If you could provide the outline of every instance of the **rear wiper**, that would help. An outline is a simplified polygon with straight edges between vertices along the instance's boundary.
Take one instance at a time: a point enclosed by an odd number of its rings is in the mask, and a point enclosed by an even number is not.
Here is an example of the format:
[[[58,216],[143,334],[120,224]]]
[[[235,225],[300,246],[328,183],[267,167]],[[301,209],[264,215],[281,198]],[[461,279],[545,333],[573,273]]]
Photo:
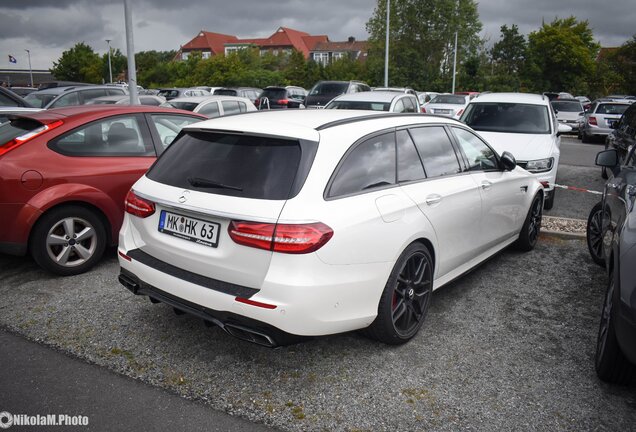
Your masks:
[[[195,177],[188,177],[187,179],[190,184],[195,187],[212,188],[216,188],[233,190],[238,191],[243,191],[243,189],[237,186],[227,185],[207,179]]]

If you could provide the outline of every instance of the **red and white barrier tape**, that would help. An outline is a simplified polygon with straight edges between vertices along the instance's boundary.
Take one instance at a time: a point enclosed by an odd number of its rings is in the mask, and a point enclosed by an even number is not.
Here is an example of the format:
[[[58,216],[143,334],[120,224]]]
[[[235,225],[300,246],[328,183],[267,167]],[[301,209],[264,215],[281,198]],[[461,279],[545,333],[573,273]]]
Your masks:
[[[554,184],[554,188],[555,187],[563,189],[572,190],[583,192],[585,192],[598,195],[602,195],[603,193],[604,192],[595,191],[577,187]]]

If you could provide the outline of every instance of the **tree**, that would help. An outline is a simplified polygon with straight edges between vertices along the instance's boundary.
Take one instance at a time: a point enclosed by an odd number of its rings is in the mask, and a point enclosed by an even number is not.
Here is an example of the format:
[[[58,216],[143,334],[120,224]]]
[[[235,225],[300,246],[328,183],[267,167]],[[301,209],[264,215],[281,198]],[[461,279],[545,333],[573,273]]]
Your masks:
[[[616,51],[612,57],[613,68],[621,78],[621,84],[622,92],[628,94],[636,95],[636,35],[634,35],[631,40],[625,43]]]
[[[599,46],[594,40],[592,31],[587,21],[578,22],[574,16],[564,19],[555,19],[551,24],[543,24],[540,30],[530,33],[528,41],[527,57],[525,75],[532,91],[540,92],[545,91],[567,91],[571,93],[585,94],[588,90],[588,83],[594,74],[595,66],[594,62]]]
[[[119,49],[111,50],[111,65],[113,81],[116,82],[121,79],[126,80],[127,76],[124,74],[127,70],[127,57],[123,55]],[[103,79],[106,83],[110,81],[108,59],[108,51],[101,58],[103,66],[102,69],[102,73]]]
[[[501,35],[500,40],[495,43],[489,52],[490,58],[490,73],[487,88],[492,91],[519,91],[522,86],[520,74],[523,72],[525,64],[527,45],[525,37],[519,33],[517,25],[513,24],[509,29],[507,25],[502,25],[500,29]]]
[[[390,21],[389,66],[389,86],[409,86],[414,88],[430,90],[450,90],[452,78],[452,69],[455,31],[458,35],[458,60],[460,67],[469,59],[476,56],[482,43],[478,35],[482,27],[477,10],[477,3],[473,0],[392,0],[391,5]],[[367,63],[370,84],[374,85],[383,84],[386,19],[386,0],[379,0],[374,12],[367,24],[369,35],[369,51]]]
[[[77,44],[69,50],[63,52],[61,57],[58,62],[54,62],[50,72],[59,80],[93,83],[102,83],[103,75],[103,62],[99,55],[95,53],[91,47],[82,42]]]

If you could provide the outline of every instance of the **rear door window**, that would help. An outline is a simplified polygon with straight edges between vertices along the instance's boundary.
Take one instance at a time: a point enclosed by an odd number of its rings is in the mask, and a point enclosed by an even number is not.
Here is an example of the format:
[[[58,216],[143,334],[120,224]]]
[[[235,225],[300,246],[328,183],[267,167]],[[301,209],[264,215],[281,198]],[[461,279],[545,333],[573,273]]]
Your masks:
[[[433,126],[431,127],[422,127],[410,129],[411,135],[421,158],[428,178],[457,174],[461,172],[460,165],[456,153],[448,136],[445,130],[442,126]]]
[[[241,110],[238,102],[236,101],[222,101],[222,105],[223,109],[225,115],[237,114],[241,112]]]
[[[330,186],[328,196],[335,197],[360,193],[396,184],[396,165],[395,134],[391,132],[373,137],[357,145],[345,155],[338,167]]]
[[[61,107],[68,106],[75,106],[80,104],[78,92],[72,92],[63,95],[52,104],[49,108]]]
[[[296,141],[277,138],[191,131],[183,136],[166,150],[147,174],[150,179],[171,186],[215,194],[258,199],[281,200],[288,199],[293,191],[302,155],[300,143]]]
[[[214,101],[216,102],[211,102],[205,105],[198,110],[199,113],[211,118],[219,117],[220,113],[219,109],[218,102]]]

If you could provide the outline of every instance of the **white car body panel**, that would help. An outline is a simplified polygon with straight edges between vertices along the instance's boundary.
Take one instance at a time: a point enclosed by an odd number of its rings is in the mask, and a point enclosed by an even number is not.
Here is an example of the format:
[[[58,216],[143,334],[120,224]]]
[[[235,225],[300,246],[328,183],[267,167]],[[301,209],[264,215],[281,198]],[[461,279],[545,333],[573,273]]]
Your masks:
[[[379,188],[348,196],[324,198],[332,174],[347,151],[354,143],[372,133],[406,125],[434,124],[459,125],[457,121],[415,114],[399,116],[342,110],[291,111],[271,111],[209,120],[183,129],[240,131],[245,133],[294,138],[319,143],[310,171],[297,195],[286,200],[250,199],[189,190],[160,183],[144,176],[132,187],[137,195],[156,203],[156,213],[144,219],[126,213],[119,238],[119,261],[122,268],[147,283],[170,295],[215,311],[226,311],[267,324],[294,335],[309,336],[331,334],[363,328],[371,324],[377,315],[379,298],[396,261],[404,249],[414,241],[425,241],[431,246],[435,260],[433,289],[439,288],[516,240],[533,198],[541,189],[541,185],[520,167],[512,171],[471,172]],[[253,248],[234,243],[227,232],[230,220],[240,220],[290,224],[321,222],[333,229],[333,237],[317,251],[298,255]],[[234,296],[198,285],[124,256],[135,248],[180,269],[216,280],[260,290],[249,299],[276,307],[268,309],[238,302]],[[174,213],[220,223],[219,242],[215,249],[158,232],[159,214],[165,208]],[[371,116],[373,120],[362,120],[321,128],[332,121]]]

